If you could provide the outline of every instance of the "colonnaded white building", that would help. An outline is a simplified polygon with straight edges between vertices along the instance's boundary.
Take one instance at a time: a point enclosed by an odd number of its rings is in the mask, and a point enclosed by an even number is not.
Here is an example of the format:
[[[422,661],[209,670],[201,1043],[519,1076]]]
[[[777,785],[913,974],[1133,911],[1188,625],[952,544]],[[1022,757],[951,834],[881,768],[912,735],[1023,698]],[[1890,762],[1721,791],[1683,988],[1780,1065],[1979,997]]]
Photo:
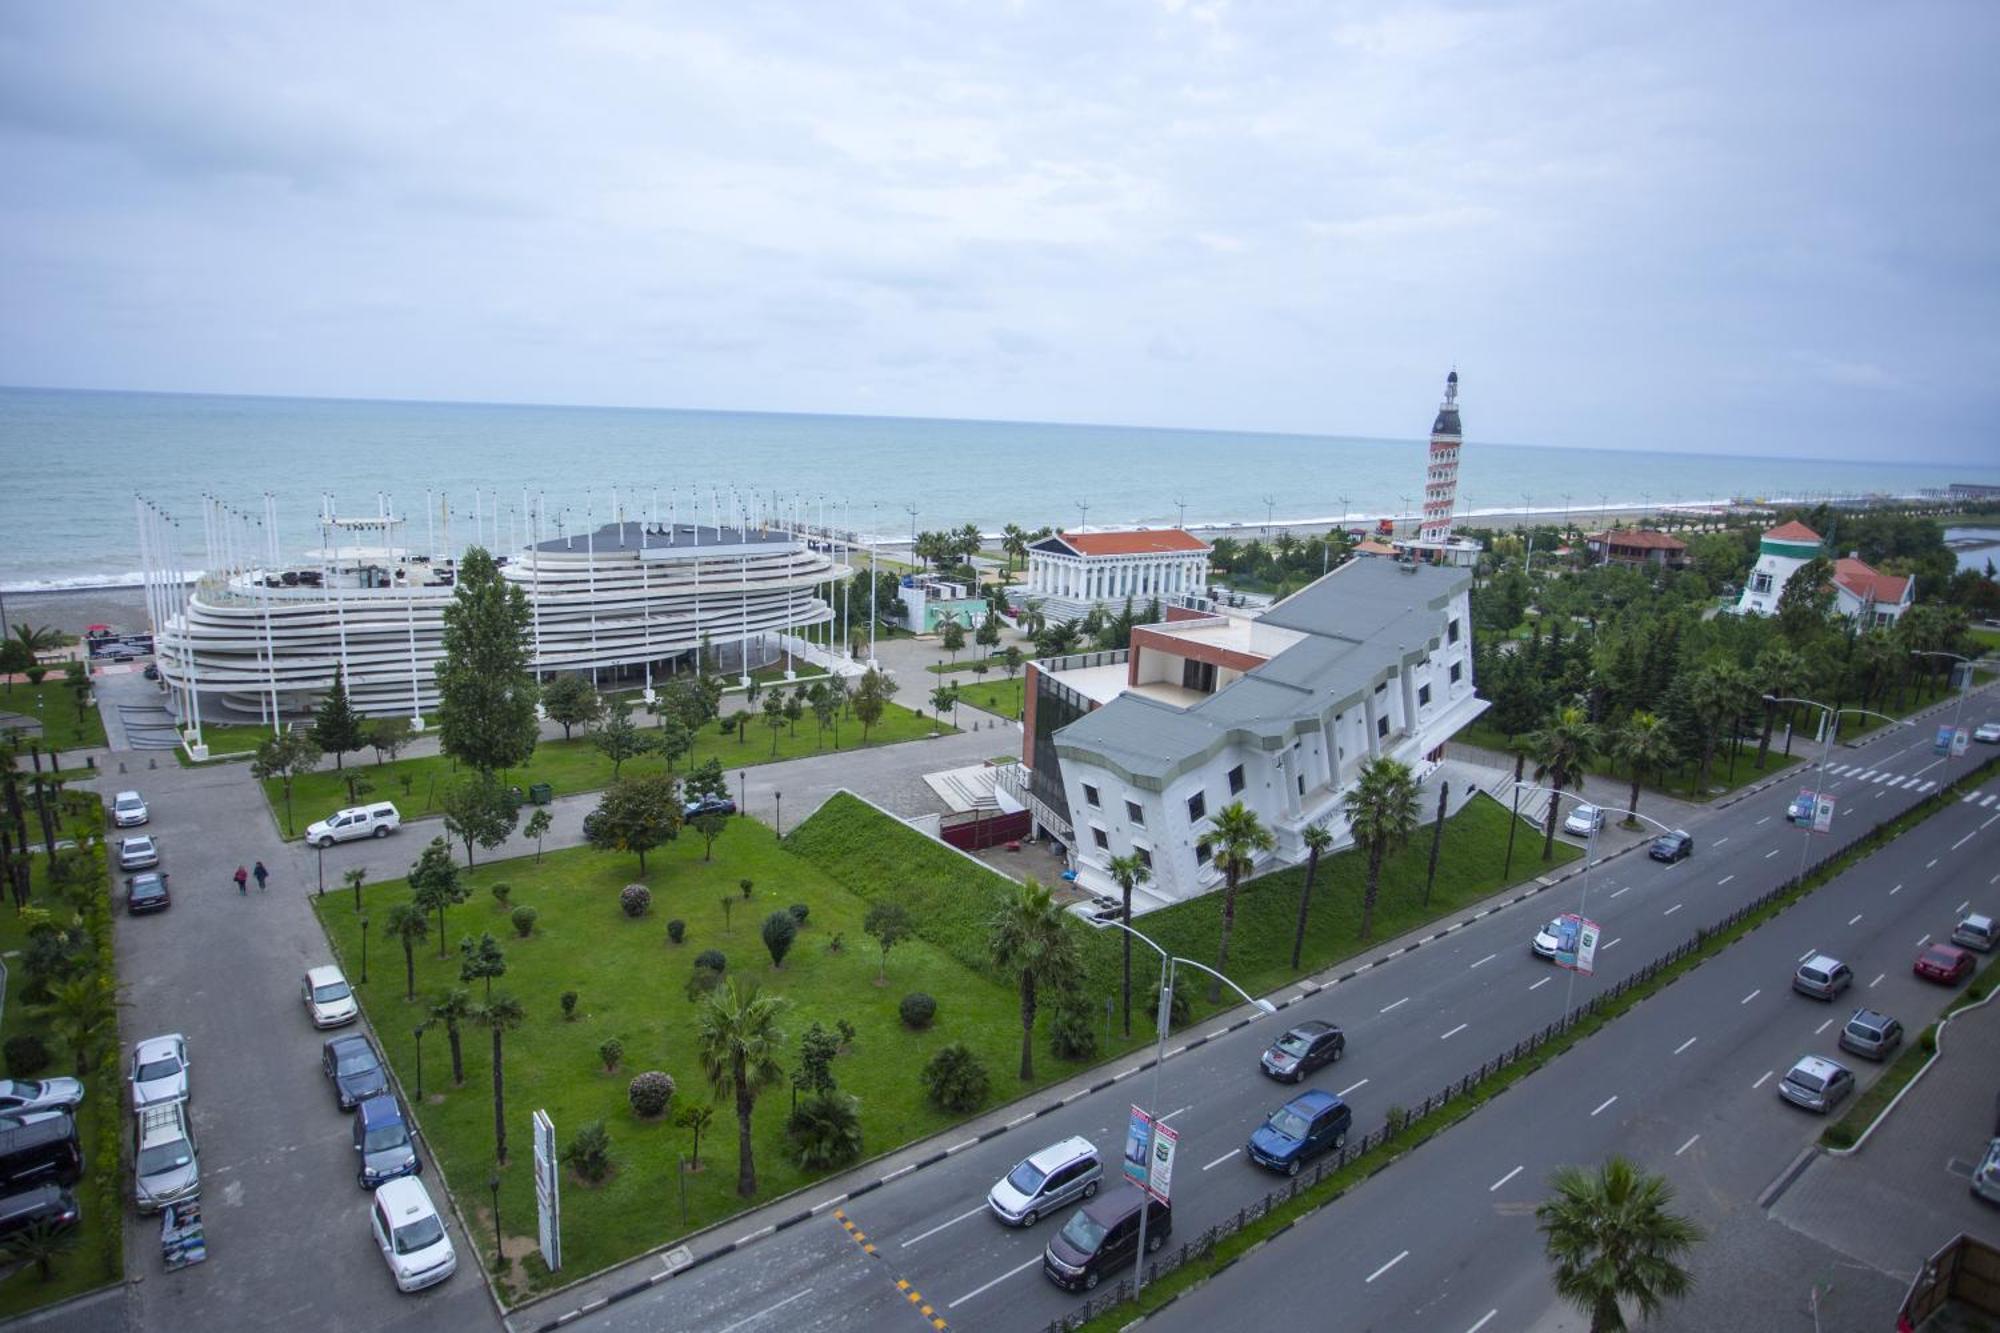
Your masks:
[[[1141,609],[1151,600],[1206,595],[1210,547],[1185,531],[1171,528],[1105,532],[1060,532],[1029,546],[1026,586],[1015,591],[1019,599],[1038,601],[1049,620],[1064,621],[1082,618],[1095,606],[1118,612],[1128,600]]]

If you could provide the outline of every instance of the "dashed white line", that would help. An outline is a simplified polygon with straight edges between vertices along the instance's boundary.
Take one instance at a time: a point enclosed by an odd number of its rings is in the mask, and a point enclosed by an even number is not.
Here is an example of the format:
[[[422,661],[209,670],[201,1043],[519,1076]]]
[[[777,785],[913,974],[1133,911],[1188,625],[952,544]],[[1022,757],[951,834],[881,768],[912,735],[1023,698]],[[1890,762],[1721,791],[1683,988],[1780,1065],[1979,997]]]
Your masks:
[[[1757,988],[1745,996],[1739,1003],[1745,1006],[1761,994],[1761,988]]]
[[[1934,857],[1927,863],[1926,868],[1927,870],[1935,867],[1940,858]]]
[[[1441,1035],[1440,1040],[1447,1039],[1453,1036],[1469,1027],[1469,1023],[1462,1023]]]
[[[1927,932],[1916,941],[1915,947],[1921,948],[1928,944],[1932,937],[1930,933]]]
[[[1041,1256],[1037,1256],[949,1303],[948,1309],[954,1308],[978,1296],[1014,1276],[1042,1262]]]
[[[1532,984],[1528,989],[1531,991],[1538,989],[1542,986],[1547,984],[1554,979],[1550,976],[1544,976],[1539,980]]]
[[[1772,817],[1768,815],[1756,821],[1757,826],[1760,826],[1770,821]]]
[[[1344,1098],[1349,1094],[1359,1089],[1370,1081],[1368,1078],[1364,1078],[1344,1089],[1340,1090],[1337,1095]]]
[[[735,1322],[717,1331],[717,1333],[731,1333],[757,1321],[767,1315],[811,1294],[813,1288],[806,1288],[757,1313]]]
[[[1381,1008],[1378,1012],[1385,1014],[1408,1002],[1409,998],[1407,996]]]
[[[1823,1034],[1826,1029],[1832,1025],[1835,1020],[1830,1018],[1822,1023],[1819,1027],[1815,1029],[1815,1035]]]
[[[1622,941],[1622,937],[1617,937],[1601,946],[1605,951]]]
[[[1875,979],[1870,982],[1868,988],[1872,989],[1879,985],[1886,977],[1886,973],[1878,975]]]
[[[1767,853],[1766,859],[1770,859],[1778,855],[1781,849],[1775,848]]]
[[[1858,923],[1863,917],[1863,913],[1856,913],[1847,923],[1850,927]]]
[[[1966,913],[1970,905],[1970,899],[1960,904],[1956,910],[1958,914],[1962,915]]]
[[[1733,873],[1724,877],[1718,881],[1718,887],[1724,886],[1736,877]]]
[[[1608,897],[1615,898],[1629,891],[1632,886],[1626,885],[1612,892]]]
[[[1468,971],[1476,968],[1498,957],[1497,953],[1492,953],[1469,965]]]
[[[1726,834],[1725,836],[1715,839],[1711,846],[1719,846],[1729,841],[1729,837]]]
[[[1590,1113],[1593,1118],[1598,1115],[1615,1103],[1618,1099],[1618,1095],[1615,1094],[1608,1098]]]
[[[1752,1084],[1754,1090],[1760,1087],[1773,1076],[1774,1071],[1768,1071]]]
[[[1696,1134],[1689,1139],[1673,1154],[1677,1157],[1683,1154],[1698,1141],[1700,1135]]]
[[[1523,1165],[1518,1165],[1489,1186],[1489,1192],[1496,1192],[1517,1176],[1525,1169]]]
[[[1893,896],[1900,892],[1901,888],[1904,887],[1902,883],[1898,883],[1889,891],[1889,896]]]
[[[1239,1154],[1243,1150],[1239,1149],[1233,1149],[1203,1166],[1201,1170],[1206,1171],[1212,1168],[1230,1160]]]
[[[1371,1283],[1402,1261],[1409,1254],[1409,1250],[1404,1250],[1379,1268],[1365,1279],[1365,1283]],[[1041,1262],[1039,1258],[1031,1262]]]
[[[1498,1309],[1494,1308],[1467,1329],[1465,1333],[1477,1333],[1498,1315]]]
[[[1682,1053],[1698,1041],[1698,1037],[1691,1037],[1674,1050],[1673,1054],[1677,1055]]]
[[[906,1248],[943,1231],[959,1222],[986,1211],[984,1205],[971,1209],[949,1220],[900,1243],[899,1248]]]
[[[1798,961],[1803,962],[1812,957],[1818,950],[1810,948],[1799,956]]]
[[[1670,916],[1681,909],[1684,904],[1678,903],[1663,912],[1663,916]]]
[[[1184,1106],[1164,1116],[1160,1117],[1162,1122],[1170,1120],[1192,1108],[1189,1106]]]

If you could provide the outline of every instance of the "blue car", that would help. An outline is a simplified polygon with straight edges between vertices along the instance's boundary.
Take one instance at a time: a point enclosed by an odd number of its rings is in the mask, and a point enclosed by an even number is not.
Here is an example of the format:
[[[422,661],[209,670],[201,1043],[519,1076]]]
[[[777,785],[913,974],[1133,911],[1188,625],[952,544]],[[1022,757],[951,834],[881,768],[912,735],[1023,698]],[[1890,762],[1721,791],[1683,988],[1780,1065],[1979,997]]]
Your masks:
[[[1300,1094],[1271,1114],[1249,1139],[1246,1156],[1254,1163],[1295,1177],[1309,1159],[1327,1151],[1342,1148],[1352,1121],[1351,1108],[1335,1093],[1316,1090]]]
[[[421,1173],[422,1166],[408,1122],[396,1098],[386,1093],[365,1100],[359,1105],[353,1129],[354,1145],[358,1156],[357,1181],[363,1189],[373,1189],[391,1179]]]

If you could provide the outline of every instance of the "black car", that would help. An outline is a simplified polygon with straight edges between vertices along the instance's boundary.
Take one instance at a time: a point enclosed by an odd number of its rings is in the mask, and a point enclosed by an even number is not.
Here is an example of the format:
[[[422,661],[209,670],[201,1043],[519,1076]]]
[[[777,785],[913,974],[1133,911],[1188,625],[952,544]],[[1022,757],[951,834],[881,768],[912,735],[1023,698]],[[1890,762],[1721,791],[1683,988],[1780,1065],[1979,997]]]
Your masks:
[[[1691,835],[1684,830],[1673,830],[1654,839],[1649,848],[1649,857],[1656,861],[1672,863],[1692,855],[1693,843]]]
[[[322,1071],[334,1085],[340,1109],[351,1110],[367,1099],[384,1094],[388,1089],[386,1071],[378,1054],[368,1038],[355,1032],[330,1038],[323,1044]]]
[[[1318,1067],[1338,1061],[1344,1053],[1344,1034],[1338,1026],[1322,1020],[1311,1020],[1295,1026],[1278,1038],[1261,1056],[1260,1066],[1266,1074],[1281,1081],[1297,1083]]]
[[[717,814],[728,816],[736,814],[737,808],[735,801],[725,796],[710,796],[686,803],[683,814],[685,820],[691,821],[704,815]]]
[[[80,1219],[80,1208],[70,1191],[56,1185],[42,1185],[0,1199],[0,1244],[38,1225],[62,1232],[74,1228]]]
[[[147,872],[126,878],[128,893],[128,913],[135,915],[165,910],[170,907],[170,897],[167,874],[156,872]]]

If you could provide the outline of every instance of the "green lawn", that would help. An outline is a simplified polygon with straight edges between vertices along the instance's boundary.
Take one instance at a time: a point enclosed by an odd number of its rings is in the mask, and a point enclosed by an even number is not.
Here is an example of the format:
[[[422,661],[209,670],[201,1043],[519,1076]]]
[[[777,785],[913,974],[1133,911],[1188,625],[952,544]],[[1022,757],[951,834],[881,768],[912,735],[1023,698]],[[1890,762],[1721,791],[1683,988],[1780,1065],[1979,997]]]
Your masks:
[[[859,1035],[833,1068],[842,1090],[860,1097],[867,1156],[943,1130],[958,1118],[933,1110],[920,1093],[917,1070],[935,1048],[957,1039],[971,1043],[990,1066],[994,1104],[1020,1094],[1018,1002],[1014,988],[966,968],[929,943],[909,940],[891,951],[887,986],[874,985],[879,954],[859,926],[867,904],[748,819],[733,819],[704,864],[700,837],[685,837],[652,856],[642,877],[632,856],[575,850],[480,867],[472,876],[473,897],[447,915],[449,939],[488,930],[503,941],[509,971],[496,987],[522,1000],[529,1020],[504,1040],[510,1159],[503,1173],[501,1212],[511,1236],[530,1239],[535,1231],[530,1112],[547,1109],[563,1143],[588,1120],[606,1119],[617,1164],[613,1177],[597,1188],[566,1176],[564,1187],[565,1280],[591,1272],[809,1182],[783,1151],[789,1087],[767,1092],[753,1120],[760,1193],[748,1203],[735,1194],[737,1137],[732,1108],[722,1107],[700,1146],[704,1170],[688,1176],[684,1217],[674,1163],[690,1146],[686,1130],[636,1120],[625,1099],[628,1080],[642,1070],[665,1070],[678,1084],[677,1100],[710,1100],[695,1055],[696,1007],[682,991],[699,950],[722,949],[732,975],[781,993],[793,1003],[783,1025],[793,1054],[807,1024],[848,1019]],[[424,1045],[424,1133],[474,1223],[476,1246],[490,1263],[492,1245],[484,1182],[493,1159],[490,1037],[473,1028],[464,1034],[466,1085],[451,1088],[446,1036],[432,1031]],[[376,923],[360,995],[408,1091],[415,1083],[413,1028],[422,1011],[404,1002],[404,959],[379,932],[388,907],[409,897],[406,884],[394,880],[364,889],[365,906]],[[314,902],[351,980],[361,975],[359,930],[350,894],[337,890]],[[774,970],[758,933],[763,917],[796,902],[811,912],[782,970]],[[422,997],[457,983],[457,955],[440,962],[434,939],[417,951],[417,989]],[[512,884],[512,902],[540,912],[534,937],[521,941],[488,890],[496,880]],[[919,989],[938,999],[938,1016],[930,1031],[910,1033],[896,1015],[901,997]],[[632,921],[620,913],[618,890],[628,882],[647,882],[654,895],[651,915]],[[536,1258],[517,1265],[509,1284],[514,1296],[550,1283]],[[1046,1083],[1075,1073],[1037,1041],[1037,1072]],[[608,1075],[596,1057],[600,1043],[615,1036],[625,1046],[624,1065]],[[571,988],[580,994],[575,1022],[563,1021],[558,997]],[[667,942],[669,918],[687,922],[685,943]],[[740,900],[739,879],[755,883],[751,901]],[[733,903],[727,927],[720,899]]]
[[[24,681],[0,685],[0,710],[37,719],[42,723],[42,749],[61,751],[106,745],[106,737],[101,716],[95,706],[85,706],[82,718],[78,717],[73,694],[65,685],[61,671],[52,671],[39,687]]]
[[[929,665],[926,670],[937,675],[948,675],[960,673],[971,673],[981,660],[988,664],[991,674],[996,676],[1004,675],[1004,652],[996,652],[984,658],[978,657],[976,649],[972,655],[962,656],[957,659]],[[1022,659],[1023,663],[1033,658],[1024,654]]]
[[[1968,629],[1967,633],[1972,642],[1985,652],[2000,651],[2000,630],[1992,630],[1975,626]]]
[[[374,765],[372,750],[348,755],[345,774],[328,762],[293,781],[293,826],[287,828],[282,784],[274,779],[264,782],[267,799],[286,837],[295,837],[308,823],[350,803],[345,776],[357,773],[371,788],[366,797],[398,801],[406,819],[437,811],[441,794],[456,777],[456,765],[447,757],[431,755]],[[675,769],[681,773],[714,757],[731,770],[783,759],[799,758],[835,749],[835,730],[820,732],[809,711],[793,731],[789,726],[774,737],[760,715],[753,719],[744,738],[722,734],[714,722],[700,729],[692,755],[683,757]],[[503,775],[508,783],[522,787],[547,782],[558,796],[603,789],[612,779],[612,765],[580,731],[574,740],[542,741],[527,765]],[[892,702],[868,737],[870,747],[926,737],[940,728],[932,719]],[[848,717],[838,727],[839,750],[860,748],[861,724]],[[664,760],[648,756],[626,762],[622,774],[662,771]],[[640,713],[633,720],[643,727],[655,721]]]
[[[1018,719],[1024,706],[1025,678],[1017,676],[1011,679],[997,672],[984,679],[964,678],[957,682],[961,703],[977,707],[1002,718]]]

